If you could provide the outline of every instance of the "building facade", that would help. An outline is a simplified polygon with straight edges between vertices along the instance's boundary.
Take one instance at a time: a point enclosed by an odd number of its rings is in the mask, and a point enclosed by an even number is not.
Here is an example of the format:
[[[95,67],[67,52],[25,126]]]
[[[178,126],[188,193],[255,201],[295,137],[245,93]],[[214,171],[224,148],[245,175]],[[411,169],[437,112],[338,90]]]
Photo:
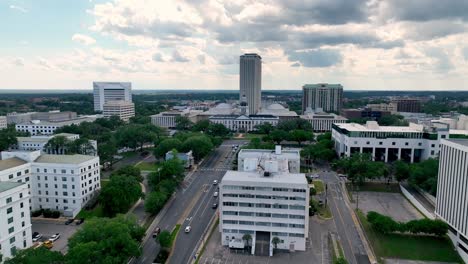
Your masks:
[[[370,153],[375,161],[393,162],[400,159],[409,162],[418,162],[425,159],[438,157],[440,140],[449,138],[449,131],[448,126],[444,128],[429,128],[419,125],[411,123],[408,127],[380,126],[374,121],[369,121],[364,125],[354,123],[338,124],[333,124],[332,132],[332,136],[338,156],[350,156],[355,153]]]
[[[25,249],[32,245],[32,236],[30,216],[30,211],[28,187],[25,183],[6,181],[0,181],[0,250],[3,260],[13,257],[18,250]]]
[[[372,104],[367,104],[366,108],[368,108],[372,110],[373,111],[381,111],[395,113],[398,111],[397,104],[398,103],[392,102],[388,103]]]
[[[467,264],[468,262],[468,174],[467,170],[468,158],[468,140],[462,139],[451,139],[447,140],[442,140],[441,145],[437,189],[436,209],[435,213],[437,217],[445,221],[449,226],[449,235],[460,255]]]
[[[222,124],[230,130],[238,132],[247,132],[256,130],[256,126],[262,124],[269,123],[273,126],[277,126],[280,117],[269,115],[251,115],[247,116],[243,115],[218,115],[216,116],[210,116],[209,121],[213,123]]]
[[[7,117],[5,116],[0,116],[0,130],[3,129],[7,128]]]
[[[36,112],[21,113],[13,112],[7,114],[7,123],[9,124],[13,124],[30,122],[33,118],[32,119],[34,113]]]
[[[49,136],[41,136],[21,137],[17,137],[17,143],[13,149],[24,151],[35,151],[39,150],[44,154],[55,154],[59,155],[68,153],[66,149],[61,147],[56,149],[49,148],[45,147],[49,140],[55,137],[60,136],[65,137],[67,140],[72,142],[80,138],[79,134],[60,133]],[[97,155],[97,140],[88,140],[89,144],[93,147],[93,150],[89,150],[83,154],[89,155],[93,155],[93,156]]]
[[[118,116],[121,120],[125,122],[129,122],[130,118],[135,116],[135,110],[134,103],[127,101],[106,101],[108,102],[104,103],[103,110],[103,115],[108,118],[112,116]]]
[[[88,116],[86,117],[81,117],[74,119],[65,121],[49,122],[50,121],[33,120],[29,122],[23,123],[16,123],[15,127],[17,131],[25,132],[29,132],[32,136],[39,135],[53,135],[56,129],[65,126],[74,124],[78,125],[83,122],[92,122],[96,120],[97,116]]]
[[[261,95],[262,73],[262,58],[257,54],[245,54],[240,57],[240,96],[239,100],[242,101],[245,96],[245,98],[248,106],[249,114],[253,115],[259,113],[261,106]]]
[[[302,112],[305,113],[308,108],[313,109],[322,108],[326,112],[334,112],[339,113],[342,107],[343,93],[343,89],[342,85],[338,84],[329,84],[323,83],[321,84],[307,84],[302,87],[303,92],[302,99]]]
[[[118,100],[132,102],[131,83],[129,82],[93,82],[94,109],[94,111],[104,111],[104,104],[109,101],[116,101]]]
[[[405,112],[420,113],[421,111],[421,100],[419,99],[405,98],[399,98],[397,99],[393,99],[392,102],[393,103],[397,105],[397,111],[400,112]]]
[[[381,118],[385,116],[391,115],[391,112],[387,111],[373,110],[369,108],[366,108],[362,109],[344,109],[341,111],[341,115],[348,119],[369,119],[377,121]]]
[[[275,161],[278,166],[275,170],[276,171],[288,172],[293,173],[300,173],[300,149],[283,149],[279,145],[275,147],[275,150],[251,149],[241,149],[238,154],[238,171],[255,171],[261,168],[265,168],[270,161]]]
[[[221,240],[222,245],[232,248],[242,248],[246,246],[242,236],[249,234],[252,239],[249,243],[252,247],[251,254],[259,254],[266,251],[272,256],[274,247],[272,241],[275,237],[279,238],[278,249],[305,251],[309,227],[308,223],[309,197],[309,187],[304,174],[293,174],[286,172],[278,172],[268,171],[268,166],[265,170],[249,172],[241,171],[227,171],[220,183],[220,204],[219,208]]]
[[[312,130],[319,133],[324,132],[330,132],[332,129],[332,125],[335,123],[345,123],[349,120],[344,117],[331,113],[310,113],[300,116],[303,119],[308,121],[312,126]]]

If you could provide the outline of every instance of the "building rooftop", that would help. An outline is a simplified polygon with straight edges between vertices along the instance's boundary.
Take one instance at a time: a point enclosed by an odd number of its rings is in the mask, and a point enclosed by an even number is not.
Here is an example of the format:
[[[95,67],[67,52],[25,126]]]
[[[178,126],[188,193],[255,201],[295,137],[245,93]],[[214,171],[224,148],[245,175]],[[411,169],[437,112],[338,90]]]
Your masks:
[[[333,84],[323,83],[320,83],[316,84],[307,84],[303,85],[303,88],[309,89],[318,88],[330,88],[334,89],[341,88],[342,90],[343,86],[340,84]]]
[[[419,133],[423,132],[423,126],[414,124],[409,126],[379,126],[377,122],[373,121],[371,121],[366,124],[367,125],[363,125],[355,123],[346,123],[334,124],[340,128],[345,129],[349,131],[360,132],[408,132]]]
[[[291,173],[285,172],[271,173],[270,176],[264,176],[262,172],[257,172],[259,171],[254,172],[236,171],[228,170],[223,177],[222,182],[229,181],[239,181],[261,183],[278,183],[299,184],[303,184],[307,185],[308,183],[306,179],[305,174],[301,173]]]
[[[76,154],[72,155],[52,155],[44,154],[39,157],[34,161],[37,163],[50,163],[71,164],[79,164],[97,158],[96,156],[92,156]]]
[[[22,185],[26,183],[13,182],[7,181],[1,181],[0,184],[0,193],[3,192],[4,192],[17,187]]]
[[[17,137],[17,141],[20,142],[26,141],[31,142],[36,142],[41,143],[46,142],[51,138],[47,136],[40,136],[38,137]]]
[[[277,155],[275,150],[261,149],[241,149],[239,152],[238,156],[244,158],[263,158],[268,159],[280,157],[283,157],[293,159],[291,158],[299,159],[300,157],[300,150],[298,149],[280,149],[281,153]]]
[[[96,118],[96,116],[85,116],[83,117],[77,117],[79,118],[63,121],[49,121],[33,120],[29,122],[16,124],[17,126],[26,125],[33,125],[52,126],[64,126],[83,122],[87,121],[89,122],[93,122]]]
[[[462,145],[468,147],[468,139],[447,139],[447,141]]]
[[[1,171],[16,167],[27,163],[27,162],[19,158],[13,157],[14,158],[3,159],[5,160],[0,160],[0,171]]]

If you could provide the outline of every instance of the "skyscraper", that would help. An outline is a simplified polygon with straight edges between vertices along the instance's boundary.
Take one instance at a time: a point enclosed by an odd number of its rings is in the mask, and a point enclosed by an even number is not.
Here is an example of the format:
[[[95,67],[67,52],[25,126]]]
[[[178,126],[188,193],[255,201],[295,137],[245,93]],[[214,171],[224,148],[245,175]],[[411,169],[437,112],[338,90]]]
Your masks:
[[[94,111],[103,111],[103,107],[106,102],[111,101],[116,101],[120,100],[130,102],[132,102],[131,86],[131,82],[93,82],[94,106]]]
[[[339,113],[341,111],[343,95],[343,89],[342,85],[338,84],[329,84],[324,83],[320,84],[307,84],[303,86],[302,110],[304,114],[308,107],[314,110],[318,108],[322,108],[326,112],[335,112]]]
[[[262,74],[261,67],[261,57],[257,54],[245,54],[240,57],[240,102],[245,95],[245,98],[248,106],[249,114],[256,114],[259,112],[261,105],[261,78]]]

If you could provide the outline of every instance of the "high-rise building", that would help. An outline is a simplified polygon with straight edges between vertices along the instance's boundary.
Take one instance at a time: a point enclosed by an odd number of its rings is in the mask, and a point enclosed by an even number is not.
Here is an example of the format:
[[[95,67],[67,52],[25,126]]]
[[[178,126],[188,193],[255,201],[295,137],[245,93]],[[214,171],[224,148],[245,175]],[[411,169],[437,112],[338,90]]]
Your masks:
[[[342,85],[338,84],[330,84],[323,83],[319,84],[307,84],[303,86],[302,111],[304,114],[308,108],[314,110],[318,108],[322,108],[326,112],[335,112],[339,113],[342,107],[343,91]]]
[[[437,190],[436,210],[435,213],[437,217],[445,221],[449,226],[449,236],[455,244],[457,250],[466,263],[468,263],[468,174],[467,170],[468,160],[468,140],[458,139],[451,139],[447,140],[442,140],[439,159],[439,166]]]
[[[421,101],[420,99],[408,98],[399,98],[392,100],[392,104],[393,103],[397,105],[397,111],[399,112],[403,112],[420,113],[421,111]]]
[[[108,101],[104,104],[103,109],[103,115],[108,118],[112,116],[118,116],[122,121],[127,122],[131,119],[130,118],[135,116],[135,114],[134,103],[126,101],[119,100],[117,101]]]
[[[247,114],[253,115],[257,114],[261,107],[261,80],[262,76],[261,63],[261,57],[257,54],[252,54],[251,53],[240,56],[240,96],[239,100],[242,101],[244,96],[247,103],[249,112]]]
[[[123,100],[124,101],[132,102],[131,86],[131,82],[93,82],[94,106],[94,111],[103,111],[104,104],[109,101]]]

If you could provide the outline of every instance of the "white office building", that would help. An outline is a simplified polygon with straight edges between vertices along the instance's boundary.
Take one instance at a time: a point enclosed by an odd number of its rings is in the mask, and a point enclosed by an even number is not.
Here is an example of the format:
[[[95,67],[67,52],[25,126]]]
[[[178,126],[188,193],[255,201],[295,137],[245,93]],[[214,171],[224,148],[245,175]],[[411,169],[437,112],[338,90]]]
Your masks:
[[[279,117],[270,115],[217,115],[215,116],[210,116],[209,121],[213,123],[222,124],[230,130],[238,132],[248,132],[256,130],[256,126],[262,124],[269,123],[273,126],[277,125],[279,121]]]
[[[393,162],[400,159],[409,162],[418,162],[425,159],[438,157],[440,140],[449,138],[449,130],[447,125],[445,128],[439,127],[425,127],[421,125],[410,123],[410,125],[405,127],[399,126],[379,126],[377,122],[373,121],[369,121],[364,125],[353,123],[333,124],[332,134],[332,138],[335,144],[335,149],[339,157],[345,156],[349,157],[354,153],[370,153],[375,161]]]
[[[243,101],[244,97],[248,106],[248,113],[252,115],[256,114],[260,111],[261,105],[261,95],[262,73],[262,58],[257,54],[245,54],[240,57],[240,94],[239,101]]]
[[[303,86],[302,110],[304,114],[308,108],[313,109],[322,108],[326,112],[335,112],[339,113],[342,107],[343,93],[343,89],[342,85],[338,84],[331,84],[322,83],[318,84],[307,84]]]
[[[16,123],[15,127],[17,131],[28,132],[32,135],[50,135],[54,134],[55,130],[61,127],[71,125],[73,124],[78,125],[83,122],[93,122],[98,118],[95,116],[82,116],[84,117],[79,117],[75,119],[70,120],[53,122],[49,121],[33,120],[28,122],[22,123]]]
[[[199,119],[199,115],[204,111],[200,110],[182,109],[184,110],[174,110],[162,112],[155,115],[150,116],[151,120],[151,123],[156,126],[167,128],[175,128],[177,124],[177,121],[176,123],[178,117],[184,117],[188,118],[190,122],[196,123]]]
[[[220,184],[220,208],[219,206],[221,241],[222,245],[232,248],[244,248],[245,243],[242,237],[246,234],[250,234],[253,240],[249,242],[252,254],[272,256],[274,247],[272,239],[277,236],[281,242],[276,246],[280,249],[305,251],[308,232],[309,187],[304,174],[300,174],[276,171],[273,161],[267,164],[265,170],[251,171],[227,171]]]
[[[7,117],[5,116],[0,116],[0,130],[3,129],[7,128]]]
[[[437,217],[445,221],[449,226],[449,236],[452,240],[458,252],[465,262],[468,263],[468,173],[467,169],[468,161],[468,140],[458,139],[450,139],[448,140],[442,140],[440,153],[437,192],[436,209],[435,213]]]
[[[79,139],[81,135],[77,134],[64,133],[55,134],[50,136],[41,136],[21,137],[17,137],[17,144],[12,148],[21,151],[35,151],[39,150],[44,154],[66,154],[67,150],[65,148],[61,148],[55,149],[47,148],[46,145],[52,138],[59,136],[63,137],[67,140],[71,142]],[[94,148],[85,154],[90,155],[97,155],[97,140],[88,140],[89,144]]]
[[[279,145],[275,147],[275,150],[259,149],[241,149],[238,154],[238,171],[257,171],[259,167],[264,168],[267,166],[267,163],[271,163],[272,160],[278,167],[273,170],[277,171],[295,173],[300,173],[300,149],[283,149]]]
[[[332,125],[336,123],[345,123],[349,120],[347,118],[331,113],[325,113],[321,112],[317,113],[311,112],[306,112],[306,114],[300,116],[300,119],[301,118],[308,121],[312,126],[313,133],[314,132],[318,133],[325,132],[331,132],[332,129]]]
[[[0,181],[0,253],[3,257],[3,260],[13,257],[18,250],[25,249],[32,245],[32,237],[29,200],[28,188],[25,183],[6,181]],[[1,171],[4,165],[0,163],[0,169]]]
[[[94,111],[104,111],[104,104],[109,101],[116,101],[118,100],[132,102],[131,83],[129,82],[93,82],[94,107]]]
[[[12,181],[22,183],[26,183],[31,195],[31,210],[47,209],[60,210],[65,216],[74,217],[78,214],[82,207],[94,197],[101,188],[100,183],[99,157],[95,156],[79,155],[53,155],[43,154],[42,156],[40,151],[17,151],[5,152],[1,152],[2,158],[0,161],[0,181]]]
[[[130,118],[135,116],[135,108],[134,103],[127,101],[108,101],[104,104],[103,109],[103,115],[108,118],[112,116],[117,116],[122,120],[125,122],[129,122]]]

